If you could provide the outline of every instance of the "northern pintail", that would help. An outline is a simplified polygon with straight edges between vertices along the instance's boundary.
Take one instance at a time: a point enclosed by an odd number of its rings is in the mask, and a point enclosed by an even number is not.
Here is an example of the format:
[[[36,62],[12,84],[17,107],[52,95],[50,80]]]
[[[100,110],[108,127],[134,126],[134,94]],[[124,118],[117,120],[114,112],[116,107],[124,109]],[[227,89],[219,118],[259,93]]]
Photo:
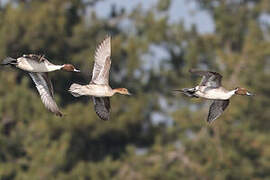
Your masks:
[[[75,67],[71,64],[57,65],[53,64],[47,60],[44,56],[33,54],[29,54],[27,55],[23,55],[23,56],[16,59],[9,57],[5,58],[2,62],[1,65],[12,65],[18,68],[28,72],[50,72],[58,70],[63,70],[73,72],[80,72],[79,70],[75,69]]]
[[[224,111],[228,106],[230,101],[229,99],[234,95],[242,95],[251,96],[253,95],[244,88],[242,88],[238,87],[232,90],[227,90],[223,87],[221,85],[222,77],[219,73],[210,71],[204,71],[192,69],[189,72],[203,77],[199,85],[193,88],[185,88],[181,90],[177,90],[190,97],[194,97],[198,98],[200,97],[206,99],[213,100],[213,102],[210,106],[209,112],[208,115],[207,122],[210,123],[217,119]]]
[[[46,108],[50,111],[58,116],[62,116],[62,114],[59,109],[54,99],[54,95],[53,86],[51,81],[48,76],[48,72],[62,69],[68,71],[79,72],[79,70],[76,70],[73,65],[69,64],[61,65],[55,65],[51,63],[43,56],[32,54],[28,54],[30,55],[24,55],[21,57],[17,59],[12,58],[8,57],[9,58],[4,59],[1,65],[11,65],[23,70],[29,73],[30,76],[34,82],[39,93],[41,97],[41,99]]]
[[[95,61],[93,70],[92,75],[92,79],[88,85],[80,85],[75,83],[71,85],[69,90],[72,95],[76,97],[83,96],[92,96],[96,113],[102,120],[108,120],[110,112],[110,101],[109,97],[113,96],[116,93],[127,95],[131,95],[126,88],[122,88],[112,89],[109,84],[109,74],[111,63],[111,37],[107,36],[99,45],[96,49],[95,54]]]

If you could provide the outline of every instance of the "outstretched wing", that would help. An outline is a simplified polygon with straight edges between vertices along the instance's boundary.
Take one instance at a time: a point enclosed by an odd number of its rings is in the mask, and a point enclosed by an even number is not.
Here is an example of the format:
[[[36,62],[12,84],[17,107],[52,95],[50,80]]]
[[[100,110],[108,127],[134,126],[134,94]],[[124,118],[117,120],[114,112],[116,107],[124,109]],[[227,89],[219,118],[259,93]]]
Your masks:
[[[96,50],[95,55],[95,60],[91,83],[98,84],[108,84],[109,82],[109,74],[111,63],[111,58],[110,60],[111,54],[111,37],[109,36],[107,36],[99,45]]]
[[[209,123],[213,122],[215,120],[222,114],[229,104],[230,101],[228,100],[214,100],[210,107],[208,116],[207,121]]]
[[[110,101],[109,97],[92,97],[93,99],[94,104],[94,108],[96,112],[97,115],[103,120],[109,120],[110,110]]]
[[[207,86],[211,87],[216,88],[221,86],[222,76],[222,75],[218,74],[220,73],[209,71],[204,71],[192,69],[190,69],[189,72],[197,75],[202,76],[202,79],[200,83],[200,86]]]
[[[47,73],[35,73],[31,72],[29,74],[33,80],[39,93],[41,97],[41,99],[46,108],[58,116],[62,116],[62,114],[59,109],[55,101],[54,102],[53,88],[51,82],[48,78],[48,77]]]

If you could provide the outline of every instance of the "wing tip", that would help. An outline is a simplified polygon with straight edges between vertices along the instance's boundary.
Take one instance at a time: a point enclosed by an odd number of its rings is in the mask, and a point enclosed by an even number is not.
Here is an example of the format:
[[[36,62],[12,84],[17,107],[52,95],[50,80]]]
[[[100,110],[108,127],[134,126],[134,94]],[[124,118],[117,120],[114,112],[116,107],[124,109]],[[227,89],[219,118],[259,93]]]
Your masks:
[[[105,46],[112,46],[110,45],[111,43],[111,36],[108,34],[107,34],[104,39],[101,43],[101,44],[105,44]]]
[[[222,79],[222,75],[220,73],[213,71],[209,71],[212,73],[216,76],[220,76]]]
[[[208,125],[212,125],[212,123],[216,120],[214,119],[207,118],[207,120],[206,120],[208,124]]]
[[[111,39],[111,35],[108,33],[107,35],[106,33],[105,39]]]
[[[60,117],[64,117],[63,116],[62,112],[58,111],[54,113],[56,114],[55,115]]]
[[[107,117],[109,118],[100,118],[102,119],[100,120],[107,121],[111,118]]]
[[[96,47],[95,54],[95,58],[99,57],[98,56],[98,54],[101,50],[104,51],[104,48],[109,50],[109,55],[111,52],[111,36],[107,34],[103,40],[99,42],[97,46]]]
[[[96,113],[97,115],[100,119],[104,121],[108,121],[110,119],[109,116],[105,116],[101,114],[100,115],[97,111]]]
[[[101,46],[106,43],[110,43],[111,39],[111,35],[110,34],[106,34],[105,38],[99,43],[99,46]]]

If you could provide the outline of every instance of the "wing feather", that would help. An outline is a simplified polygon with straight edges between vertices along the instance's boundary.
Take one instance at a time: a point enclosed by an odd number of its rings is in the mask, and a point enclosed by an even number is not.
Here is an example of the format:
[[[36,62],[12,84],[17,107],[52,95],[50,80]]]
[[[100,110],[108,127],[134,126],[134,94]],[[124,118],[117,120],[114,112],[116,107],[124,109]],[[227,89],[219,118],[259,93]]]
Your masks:
[[[210,123],[217,119],[224,111],[228,106],[230,101],[228,100],[214,100],[210,107],[208,116],[207,121],[209,123]]]
[[[52,112],[58,116],[62,116],[62,114],[59,109],[54,99],[53,94],[53,88],[51,82],[48,78],[48,75],[45,73],[35,73],[31,72],[29,74],[34,82],[39,93],[41,97],[41,99],[43,103],[48,110]]]
[[[92,97],[93,99],[94,104],[94,108],[95,110],[97,115],[103,120],[109,120],[110,110],[111,106],[110,108],[110,101],[109,97]]]
[[[207,86],[211,87],[216,88],[221,86],[222,77],[223,76],[219,74],[219,73],[211,71],[204,71],[192,69],[191,68],[190,72],[197,75],[202,76],[202,79],[200,83],[200,86]]]
[[[111,57],[111,38],[112,37],[108,36],[100,43],[96,50],[95,55],[95,60],[91,83],[100,84],[108,84],[109,78],[109,73],[111,62],[110,55]]]

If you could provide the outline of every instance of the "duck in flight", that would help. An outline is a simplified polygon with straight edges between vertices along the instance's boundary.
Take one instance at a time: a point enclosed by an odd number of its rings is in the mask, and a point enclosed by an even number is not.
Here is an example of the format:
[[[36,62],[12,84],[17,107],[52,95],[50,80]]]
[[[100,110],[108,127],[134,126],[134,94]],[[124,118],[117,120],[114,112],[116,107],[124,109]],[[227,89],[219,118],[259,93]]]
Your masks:
[[[29,54],[27,55],[23,55],[23,56],[16,59],[9,57],[6,58],[2,61],[1,65],[12,65],[22,70],[29,72],[34,72],[39,73],[46,72],[50,72],[58,70],[62,70],[72,72],[80,72],[79,70],[75,69],[75,67],[71,64],[57,65],[53,64],[47,60],[44,56],[33,54]]]
[[[179,91],[188,96],[191,97],[199,98],[199,97],[210,100],[213,100],[212,105],[211,103],[208,115],[207,122],[210,123],[217,119],[224,111],[228,106],[230,101],[229,99],[234,95],[240,95],[253,96],[253,94],[249,92],[244,88],[242,88],[238,87],[232,90],[227,90],[221,85],[222,77],[219,73],[210,71],[206,71],[191,69],[190,72],[196,75],[202,76],[202,79],[199,85],[193,88],[186,88],[179,90],[175,91]]]
[[[93,70],[92,75],[92,79],[89,84],[85,85],[73,84],[70,87],[69,91],[72,95],[76,97],[83,96],[92,96],[94,104],[94,108],[97,115],[103,120],[108,120],[109,118],[111,105],[110,107],[110,101],[109,97],[113,96],[116,93],[127,95],[131,95],[126,88],[120,88],[112,89],[109,84],[109,74],[111,63],[111,37],[107,36],[99,45],[96,49],[95,54],[95,61]]]
[[[69,64],[59,65],[55,65],[49,62],[44,56],[33,54],[29,54],[27,55],[23,55],[23,56],[16,59],[9,57],[8,57],[2,61],[1,65],[11,65],[18,68],[23,70],[29,73],[30,76],[34,82],[39,93],[41,97],[41,99],[46,108],[53,113],[61,117],[62,115],[54,99],[54,95],[53,86],[51,81],[48,76],[48,72],[59,70],[63,70],[73,72],[79,72],[79,70],[75,69],[73,65]]]

